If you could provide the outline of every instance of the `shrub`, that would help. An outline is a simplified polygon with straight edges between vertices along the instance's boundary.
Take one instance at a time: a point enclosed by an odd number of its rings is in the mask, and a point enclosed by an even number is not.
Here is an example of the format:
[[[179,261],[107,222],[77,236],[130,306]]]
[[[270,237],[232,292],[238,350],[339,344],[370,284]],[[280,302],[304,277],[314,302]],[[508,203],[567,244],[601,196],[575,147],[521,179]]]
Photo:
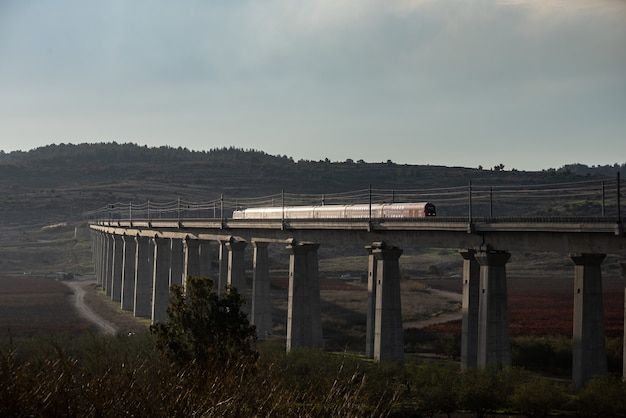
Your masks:
[[[517,367],[522,367],[532,370],[558,375],[571,375],[572,359],[572,346],[571,339],[563,337],[545,337],[526,336],[514,338],[511,343],[512,357],[512,364]]]
[[[519,385],[527,379],[527,374],[520,369],[508,367],[502,369],[494,368],[483,369],[469,368],[461,371],[459,382],[459,402],[460,408],[472,411],[478,417],[482,417],[486,414],[508,406],[508,399]]]
[[[521,413],[535,417],[545,417],[551,414],[552,412],[563,408],[567,400],[565,389],[563,385],[551,380],[544,378],[533,378],[516,387],[508,402],[511,407]]]
[[[585,416],[610,417],[622,416],[626,415],[626,383],[621,380],[621,378],[615,375],[610,374],[602,377],[596,377],[589,381],[586,386],[579,391],[574,401],[575,409]]]
[[[428,414],[432,417],[436,413],[446,413],[449,417],[451,413],[457,409],[459,405],[459,378],[460,370],[457,364],[437,364],[429,363],[424,365],[417,370],[413,380],[417,397],[418,404],[420,409]]]
[[[205,369],[210,363],[214,366],[245,358],[256,359],[257,354],[253,347],[256,340],[255,327],[250,325],[246,315],[242,309],[245,300],[234,288],[230,288],[224,295],[218,295],[214,292],[212,280],[203,278],[189,277],[187,281],[186,293],[182,286],[176,285],[171,287],[172,296],[167,309],[168,322],[155,324],[150,327],[151,333],[155,336],[157,348],[170,360],[179,364],[188,364],[193,362]]]

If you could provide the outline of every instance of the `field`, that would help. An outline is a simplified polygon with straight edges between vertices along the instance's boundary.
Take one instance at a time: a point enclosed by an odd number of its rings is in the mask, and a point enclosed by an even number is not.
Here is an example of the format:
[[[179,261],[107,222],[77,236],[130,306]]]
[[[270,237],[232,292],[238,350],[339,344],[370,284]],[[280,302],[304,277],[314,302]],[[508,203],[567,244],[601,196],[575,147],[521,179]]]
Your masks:
[[[37,335],[77,334],[97,331],[90,323],[80,317],[72,305],[72,292],[62,281],[49,277],[12,276],[0,278],[0,336],[26,337]],[[510,328],[511,336],[532,335],[571,336],[573,308],[572,280],[531,278],[508,279]],[[320,282],[321,305],[325,348],[333,350],[363,351],[365,343],[367,287],[358,280],[347,281],[336,278],[322,278]],[[428,333],[460,334],[461,330],[459,297],[449,298],[461,292],[461,279],[442,279],[405,280],[401,283],[404,328],[419,328]],[[92,282],[84,282],[86,303],[104,319],[114,324],[122,334],[147,329],[148,321],[135,318],[129,313],[121,311],[118,303],[112,301]],[[623,336],[624,312],[624,282],[620,277],[603,278],[606,335],[611,338]],[[286,333],[288,282],[286,276],[278,275],[271,278],[274,330],[275,339],[283,339]],[[433,325],[427,325],[447,318],[458,319]]]
[[[92,324],[78,317],[74,308],[69,301],[72,292],[62,282],[50,277],[23,277],[0,277],[0,337],[27,337],[41,335],[77,334],[94,331]]]
[[[512,336],[531,335],[554,335],[571,336],[573,323],[573,280],[549,278],[521,278],[519,279],[509,279],[507,283],[509,293],[508,297],[510,330]],[[608,337],[619,337],[623,335],[624,317],[624,280],[616,277],[603,279],[605,322],[605,331]],[[460,320],[428,327],[426,331],[446,333],[461,333],[461,324]],[[460,289],[460,285],[447,280],[432,282],[433,286],[438,286],[449,289],[454,288]]]
[[[74,292],[60,280],[54,277],[9,276],[0,278],[0,338],[12,337],[55,336],[66,334],[98,333],[99,331],[93,324],[80,316],[74,307],[73,298]],[[119,303],[111,301],[92,281],[81,281],[80,285],[86,290],[85,303],[95,312],[105,320],[113,324],[120,333],[136,332],[147,329],[148,322],[134,317],[130,313],[119,310]]]

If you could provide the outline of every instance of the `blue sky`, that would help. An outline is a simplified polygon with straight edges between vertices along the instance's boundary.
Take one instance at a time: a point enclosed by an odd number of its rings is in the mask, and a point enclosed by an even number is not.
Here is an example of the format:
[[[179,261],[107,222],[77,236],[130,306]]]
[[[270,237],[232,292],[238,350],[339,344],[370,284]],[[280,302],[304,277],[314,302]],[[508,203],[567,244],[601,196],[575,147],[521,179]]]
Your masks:
[[[347,159],[472,167],[504,164],[506,169],[537,170],[572,163],[596,164],[626,163],[626,0],[201,0],[195,1],[121,0],[0,0],[0,150],[26,150],[53,143],[130,142],[155,146],[167,145],[199,150],[228,146],[256,149],[297,159],[343,161]]]

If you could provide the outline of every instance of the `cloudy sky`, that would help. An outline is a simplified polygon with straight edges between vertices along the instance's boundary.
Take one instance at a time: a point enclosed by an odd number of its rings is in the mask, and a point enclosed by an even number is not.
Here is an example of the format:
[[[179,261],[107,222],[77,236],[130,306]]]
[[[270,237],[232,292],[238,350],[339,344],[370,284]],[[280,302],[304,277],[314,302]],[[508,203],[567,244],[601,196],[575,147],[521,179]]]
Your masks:
[[[251,148],[298,159],[343,161],[347,159],[472,167],[504,164],[506,169],[535,170],[579,162],[587,165],[626,163],[626,0],[191,0],[179,1],[141,0],[0,0],[0,150],[26,150],[53,143],[130,142],[155,146],[167,145],[199,150],[228,146]]]

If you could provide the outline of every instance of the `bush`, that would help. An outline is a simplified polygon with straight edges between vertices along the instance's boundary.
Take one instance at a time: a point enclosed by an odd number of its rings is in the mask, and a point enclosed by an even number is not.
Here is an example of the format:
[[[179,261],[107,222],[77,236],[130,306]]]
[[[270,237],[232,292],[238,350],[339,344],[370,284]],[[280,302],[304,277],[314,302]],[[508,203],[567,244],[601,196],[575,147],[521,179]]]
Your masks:
[[[520,384],[514,391],[508,402],[511,407],[521,413],[535,417],[546,417],[556,410],[563,409],[567,399],[565,388],[560,384],[554,381],[543,378],[533,378],[528,381]]]
[[[415,388],[419,409],[432,416],[437,413],[445,413],[449,416],[453,412],[459,407],[459,378],[460,370],[457,364],[448,364],[444,365],[440,364],[426,363],[417,370],[412,382]]]
[[[572,361],[572,344],[571,339],[563,337],[545,337],[525,336],[514,338],[511,343],[512,357],[512,365],[518,367],[522,367],[532,370],[557,375],[564,376],[571,375]]]
[[[509,367],[502,369],[495,368],[483,369],[469,368],[461,371],[460,375],[459,392],[459,404],[461,409],[472,411],[478,417],[482,417],[486,414],[508,406],[508,399],[519,385],[527,379],[527,373],[519,369]]]
[[[170,360],[179,364],[189,364],[193,362],[205,369],[210,363],[214,366],[225,365],[230,361],[245,358],[256,359],[258,353],[252,348],[256,340],[255,327],[250,325],[246,315],[242,309],[245,300],[234,288],[230,288],[224,295],[217,295],[213,289],[213,281],[203,278],[189,277],[187,281],[186,293],[182,286],[176,285],[171,287],[172,296],[167,309],[168,319],[166,323],[158,323],[151,326],[150,331],[155,336],[157,348]]]
[[[574,401],[575,409],[585,416],[610,417],[626,416],[626,384],[620,377],[610,374],[602,377],[596,377],[589,381],[586,386],[579,391]]]

